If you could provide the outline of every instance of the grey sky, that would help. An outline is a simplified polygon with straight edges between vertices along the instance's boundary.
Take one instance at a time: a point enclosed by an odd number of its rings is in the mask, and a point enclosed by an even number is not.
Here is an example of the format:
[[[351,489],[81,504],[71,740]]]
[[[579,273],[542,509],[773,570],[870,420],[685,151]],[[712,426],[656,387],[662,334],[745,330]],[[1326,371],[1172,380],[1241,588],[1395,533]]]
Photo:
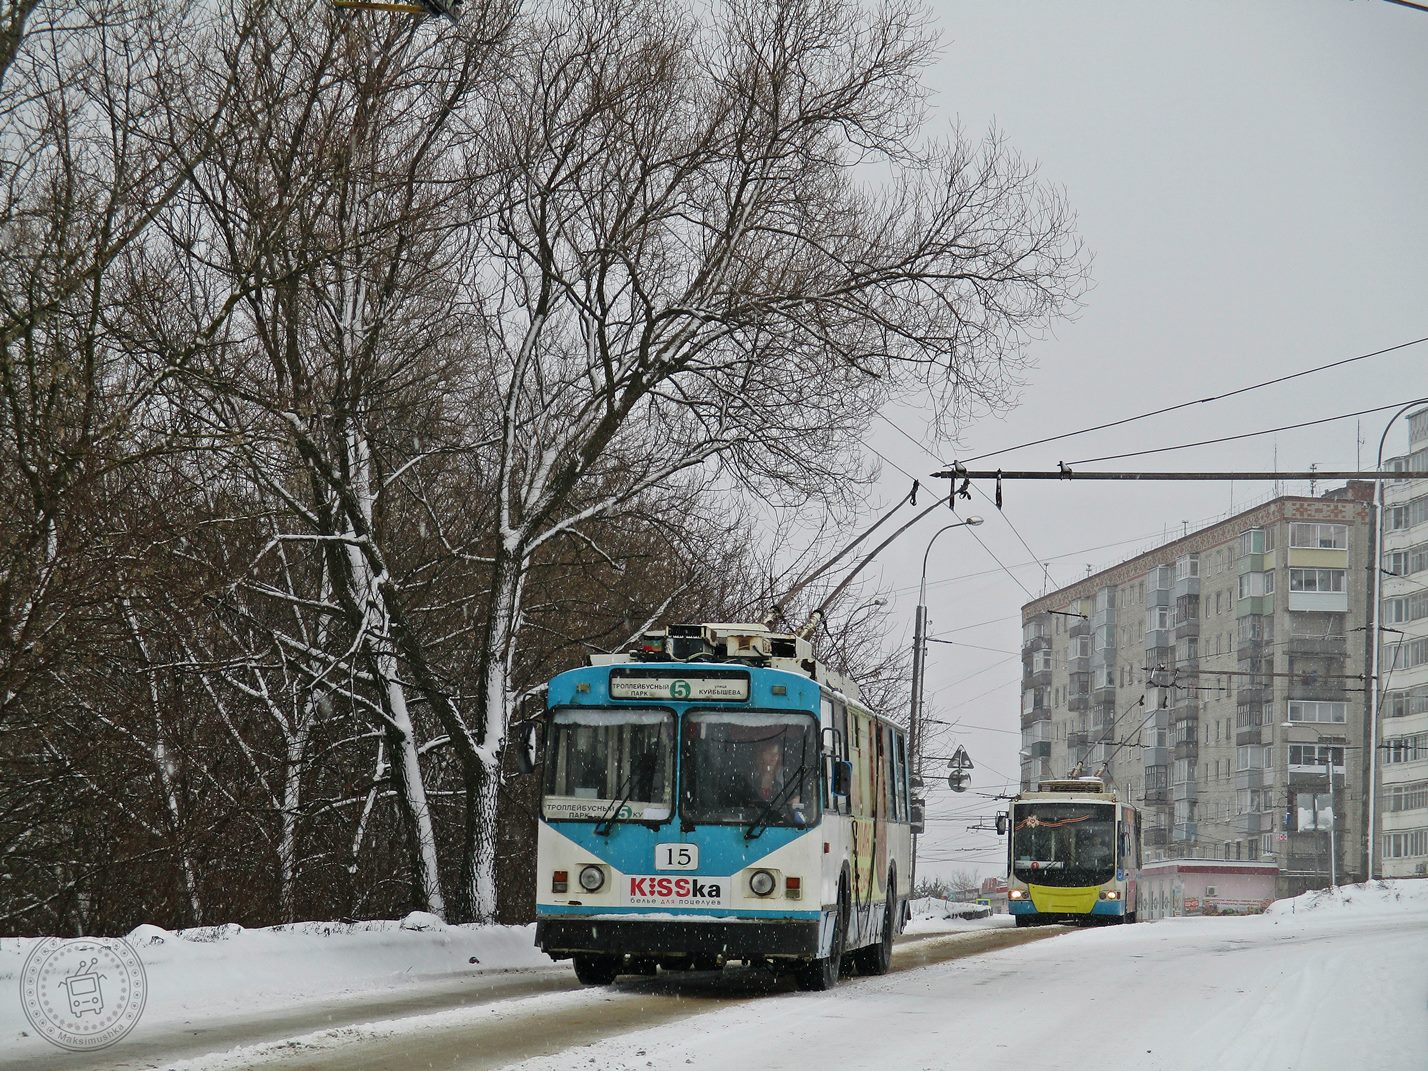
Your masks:
[[[1078,319],[1035,344],[1020,404],[1003,418],[986,417],[965,429],[960,443],[915,442],[922,422],[913,406],[890,414],[911,438],[878,419],[867,440],[885,459],[882,504],[906,493],[909,473],[925,478],[936,464],[1198,398],[1428,335],[1428,14],[1378,0],[1096,0],[939,0],[932,7],[946,46],[933,77],[935,124],[956,123],[973,136],[995,123],[1048,181],[1064,188],[1095,260],[1093,288]],[[996,792],[1017,776],[1020,608],[1028,596],[964,530],[939,537],[927,572],[932,633],[981,647],[932,645],[929,656],[927,716],[989,728],[958,728],[942,746],[965,745],[978,765],[972,789]],[[1270,494],[1270,484],[1036,484],[1007,484],[1004,509],[1058,587],[1159,541]],[[987,459],[984,466],[1031,468],[1251,431],[1428,396],[1428,343],[1301,380],[1109,431]],[[1230,444],[1088,466],[1150,470],[1275,469],[1371,467],[1389,412],[1362,417],[1360,448],[1354,420]],[[944,819],[924,842],[924,870],[997,869],[1001,842]],[[938,524],[934,515],[911,533],[881,567],[908,644],[922,553]],[[987,518],[975,534],[1009,567],[1032,558],[989,502],[979,496],[961,510]],[[943,788],[929,794],[930,814],[992,814],[999,805],[968,792],[957,798]],[[1012,570],[1033,595],[1044,589],[1040,565]],[[1389,456],[1407,445],[1402,420],[1389,437]]]

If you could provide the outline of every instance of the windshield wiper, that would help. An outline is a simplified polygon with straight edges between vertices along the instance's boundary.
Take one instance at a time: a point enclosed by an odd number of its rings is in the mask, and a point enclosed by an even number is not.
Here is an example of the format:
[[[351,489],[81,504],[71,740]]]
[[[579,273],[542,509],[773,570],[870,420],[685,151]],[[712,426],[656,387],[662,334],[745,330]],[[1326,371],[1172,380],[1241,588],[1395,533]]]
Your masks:
[[[806,762],[802,762],[781,785],[779,789],[765,805],[762,811],[751,825],[746,828],[744,838],[750,840],[757,838],[767,828],[768,820],[777,808],[784,803],[801,780],[807,768]]]
[[[619,813],[630,800],[633,794],[633,785],[634,769],[633,764],[626,777],[617,791],[622,796],[605,814],[595,825],[594,832],[598,835],[607,836],[611,834],[614,825],[619,821]]]

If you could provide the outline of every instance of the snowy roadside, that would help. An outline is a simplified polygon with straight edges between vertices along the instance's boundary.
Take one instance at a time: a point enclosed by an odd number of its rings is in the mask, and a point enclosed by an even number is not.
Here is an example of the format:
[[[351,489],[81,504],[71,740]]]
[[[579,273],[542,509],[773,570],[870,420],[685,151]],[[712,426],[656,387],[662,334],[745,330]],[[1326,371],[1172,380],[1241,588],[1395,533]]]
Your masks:
[[[128,936],[148,976],[150,995],[141,1022],[130,1037],[106,1052],[118,1062],[136,1057],[135,1066],[152,1066],[143,1050],[200,1026],[210,1031],[217,1021],[257,1023],[303,1012],[314,1013],[289,1028],[267,1021],[267,1035],[238,1033],[211,1049],[189,1047],[182,1062],[164,1059],[164,1066],[229,1071],[300,1053],[334,1055],[385,1040],[395,1045],[444,1032],[482,1035],[543,1009],[547,1014],[607,997],[594,991],[549,989],[550,981],[570,973],[566,965],[554,965],[533,947],[533,927],[451,927],[423,914],[397,922],[313,923],[259,930],[230,926],[173,933],[145,925]],[[1342,933],[1389,934],[1408,926],[1419,947],[1428,928],[1428,881],[1348,886],[1278,902],[1259,917],[1177,919],[1069,934],[1052,945],[1095,955],[1104,972],[1114,963],[1132,964],[1187,954],[1181,949],[1273,947],[1286,939],[1331,937]],[[58,1066],[59,1051],[34,1034],[22,1013],[19,982],[24,959],[39,939],[0,940],[0,1066]],[[1012,927],[1011,917],[961,918],[969,906],[941,900],[915,901],[907,933],[913,941]],[[1361,987],[1377,1019],[1420,1012],[1401,977]],[[538,988],[512,986],[480,1004],[435,999],[442,994],[502,977],[531,979]],[[974,967],[972,959],[941,973],[954,977],[985,973],[997,976],[1019,960],[1035,962],[1058,954],[1048,949],[1018,949],[994,969]],[[599,1043],[609,1066],[639,1066],[639,1048],[656,1040],[640,1031],[639,1041]],[[879,993],[888,986],[939,987],[937,968],[921,968],[904,975],[904,981],[868,980]],[[696,1042],[687,1055],[705,1067],[730,1067]],[[761,1023],[767,1015],[757,1000],[733,1017]],[[1313,1007],[1326,994],[1299,994]],[[1312,979],[1302,968],[1296,972],[1301,986]],[[404,994],[405,1003],[383,1000]]]
[[[479,973],[553,967],[533,945],[534,926],[508,927],[449,926],[432,916],[417,912],[400,921],[314,922],[251,930],[231,925],[171,931],[147,924],[134,929],[126,938],[143,965],[148,984],[148,997],[132,1038],[182,1024],[258,1017],[264,1013],[337,1000],[359,1001],[454,982]],[[27,956],[42,939],[0,939],[0,1051],[6,1060],[58,1052],[33,1032],[21,1004],[21,976]]]
[[[344,1003],[358,1016],[363,1005],[388,997],[433,992],[483,974],[541,970],[568,973],[569,966],[554,964],[533,946],[534,927],[448,926],[430,914],[415,913],[400,921],[312,922],[250,930],[233,924],[174,931],[144,924],[125,936],[144,967],[149,989],[142,1015],[128,1041],[135,1042],[198,1023],[206,1027]],[[43,939],[0,939],[0,1063],[59,1052],[36,1034],[22,1012],[21,976],[27,956]],[[912,938],[975,932],[1012,924],[1010,917],[965,918],[981,910],[975,905],[927,898],[914,901],[907,931]],[[110,1051],[120,1055],[125,1044]]]

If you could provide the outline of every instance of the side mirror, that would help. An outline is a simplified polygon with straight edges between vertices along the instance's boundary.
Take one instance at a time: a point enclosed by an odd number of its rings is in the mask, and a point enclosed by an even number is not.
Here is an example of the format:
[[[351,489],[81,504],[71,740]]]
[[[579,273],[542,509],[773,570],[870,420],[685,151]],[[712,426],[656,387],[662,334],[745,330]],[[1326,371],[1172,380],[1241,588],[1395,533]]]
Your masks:
[[[911,816],[910,821],[912,834],[922,835],[925,831],[925,801],[921,799],[912,799],[911,804]]]
[[[535,721],[530,721],[517,733],[516,748],[516,759],[520,774],[529,774],[533,772],[538,761],[538,751],[537,747],[539,723]]]
[[[833,761],[831,792],[835,797],[847,797],[850,792],[853,773],[853,767],[849,760],[837,759]]]
[[[1004,812],[998,813],[995,817],[995,823],[996,831],[999,836],[1003,836],[1007,834],[1008,820],[1008,815]]]

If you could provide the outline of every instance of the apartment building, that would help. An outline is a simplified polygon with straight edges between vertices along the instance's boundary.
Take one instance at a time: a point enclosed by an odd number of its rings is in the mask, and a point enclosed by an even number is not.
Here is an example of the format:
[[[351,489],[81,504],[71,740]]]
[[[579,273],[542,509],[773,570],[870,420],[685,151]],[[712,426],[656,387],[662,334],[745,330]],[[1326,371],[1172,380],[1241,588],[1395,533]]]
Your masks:
[[[1147,862],[1181,859],[1233,860],[1276,866],[1278,896],[1364,877],[1368,755],[1369,565],[1373,560],[1372,483],[1356,482],[1318,497],[1277,497],[1024,605],[1023,611],[1022,787],[1075,771],[1104,774],[1140,808]]]
[[[1428,876],[1428,480],[1392,480],[1384,486],[1382,605],[1383,646],[1379,666],[1382,700],[1381,736],[1379,858],[1375,873],[1385,877]],[[1428,408],[1409,414],[1409,453],[1384,462],[1384,471],[1428,471]]]

